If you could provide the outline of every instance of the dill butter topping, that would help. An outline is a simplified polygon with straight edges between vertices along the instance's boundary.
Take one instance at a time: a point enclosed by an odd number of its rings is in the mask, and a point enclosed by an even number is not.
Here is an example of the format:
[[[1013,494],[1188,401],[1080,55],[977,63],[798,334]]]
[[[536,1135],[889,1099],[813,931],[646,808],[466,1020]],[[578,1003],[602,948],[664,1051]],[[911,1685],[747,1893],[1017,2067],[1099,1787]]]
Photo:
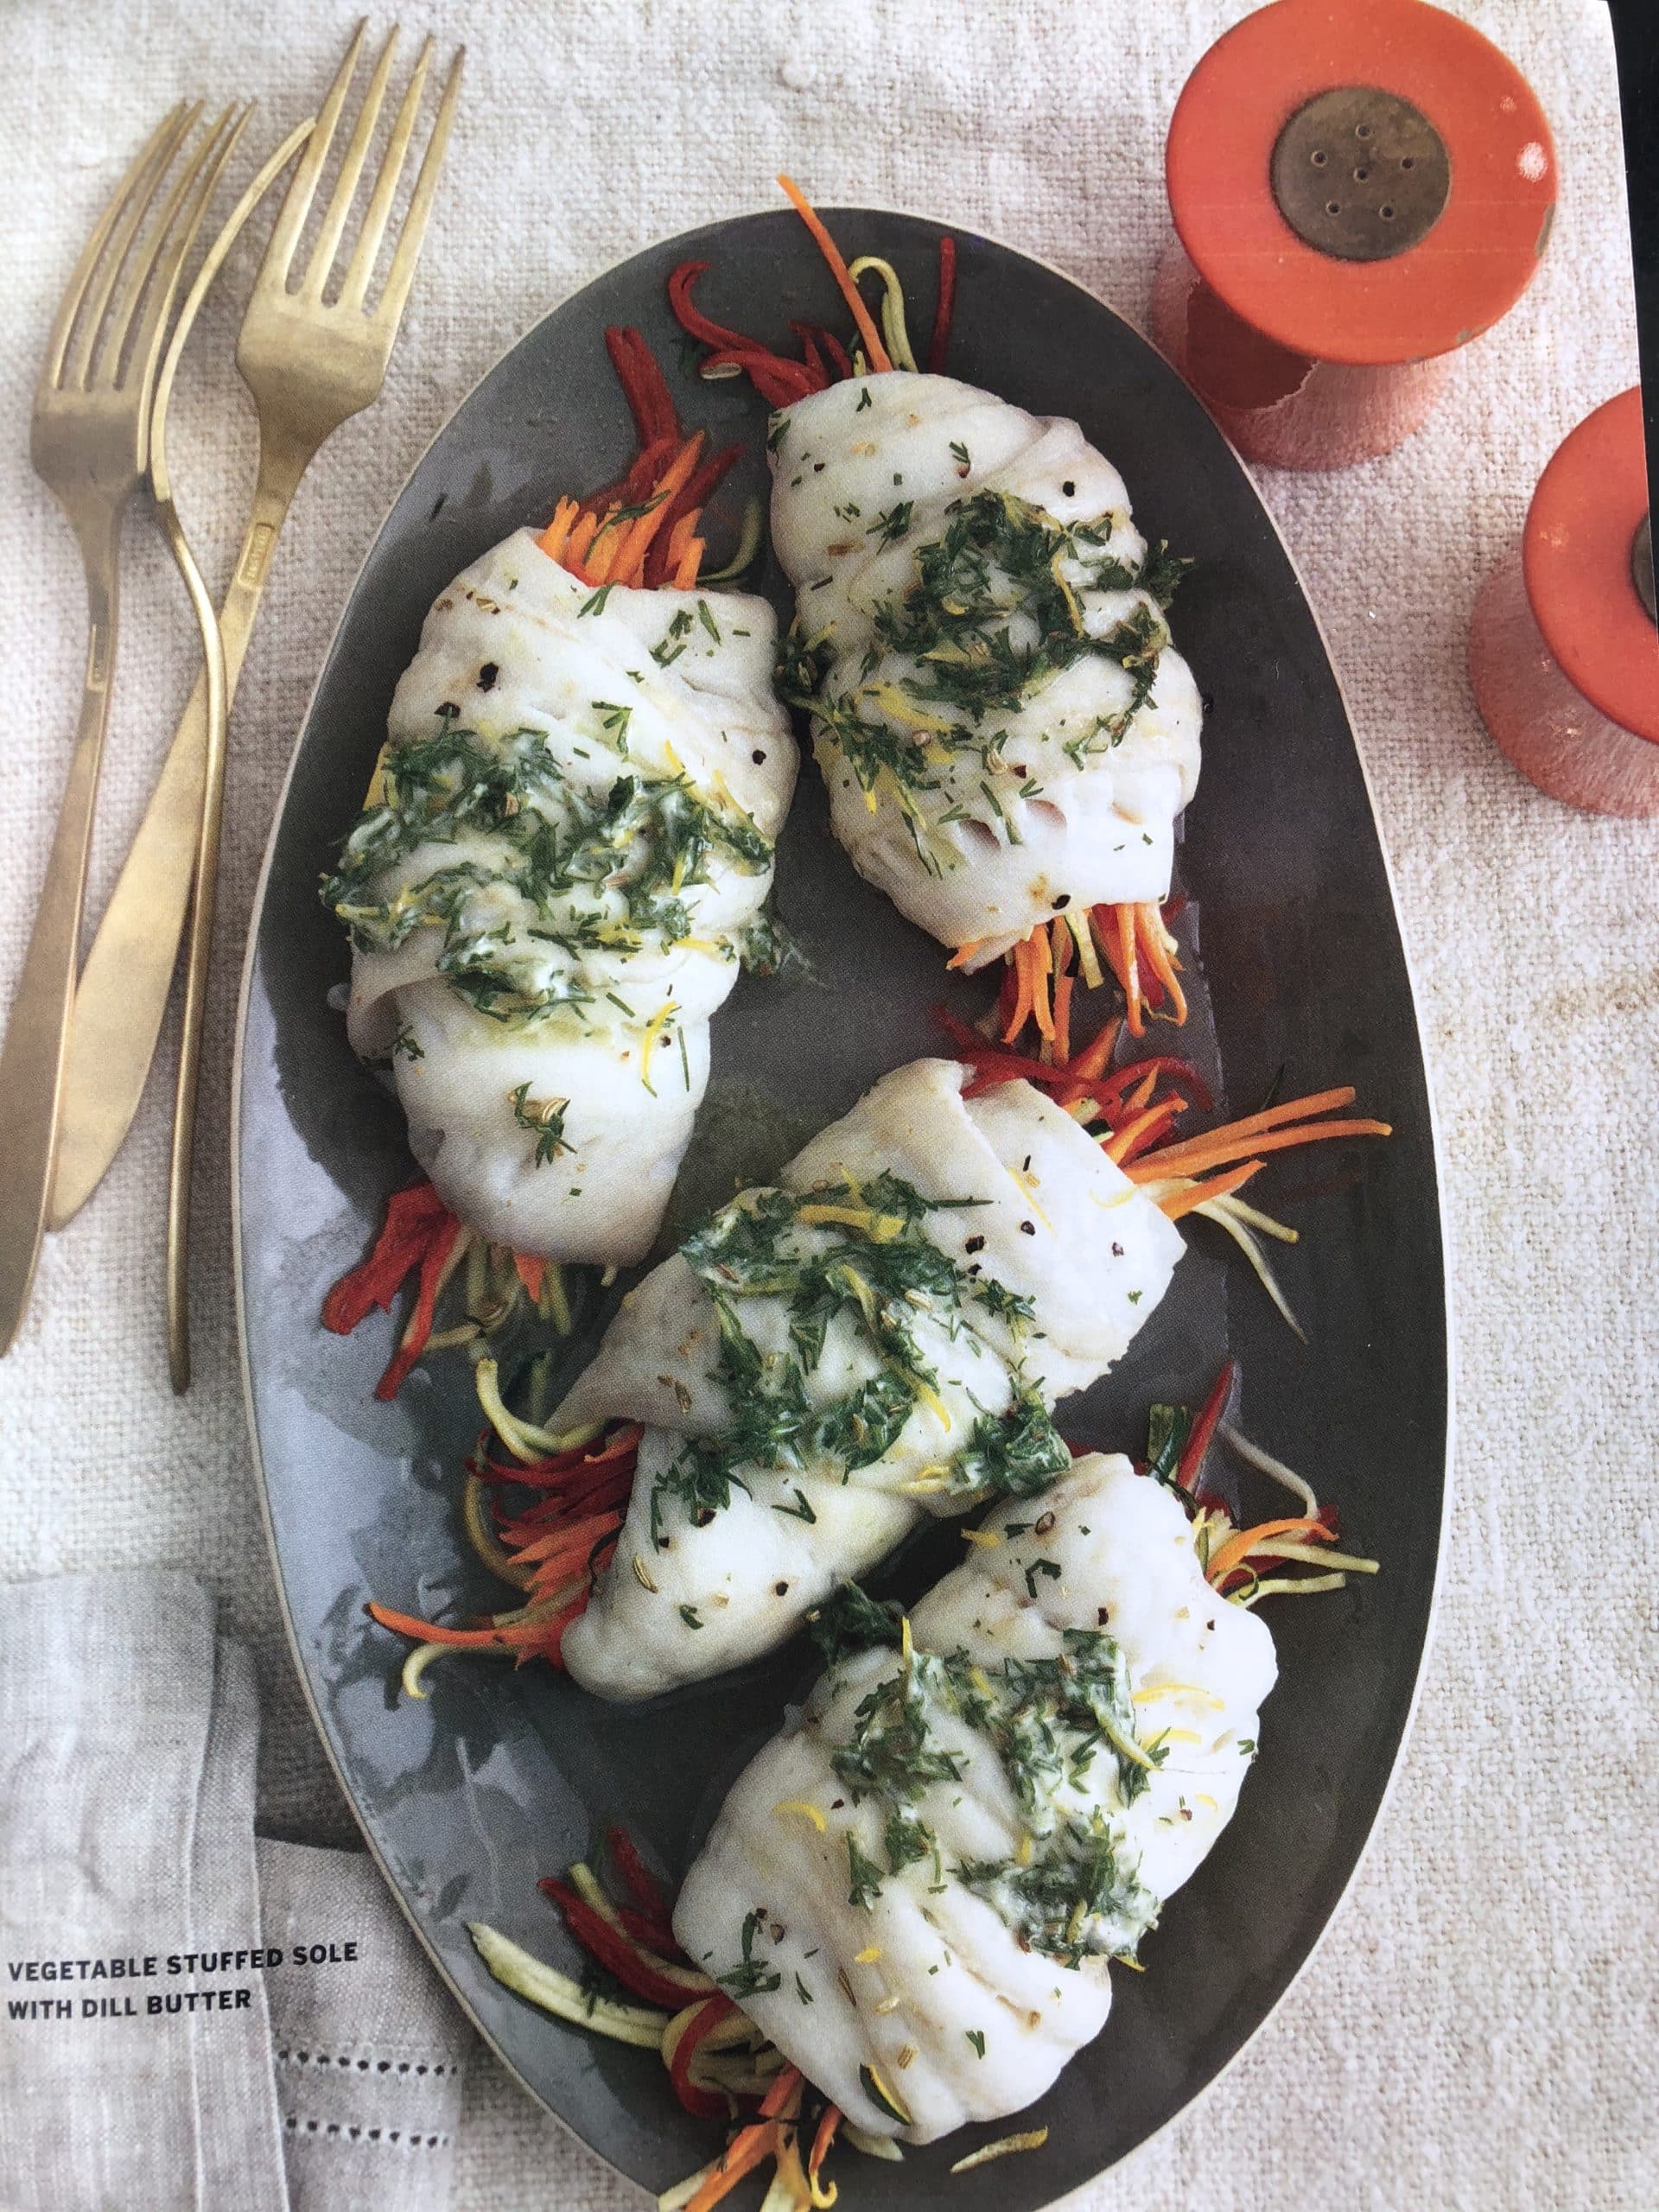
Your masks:
[[[1182,1247],[1178,1233],[1068,1115],[1022,1084],[967,1100],[961,1064],[925,1059],[894,1071],[803,1149],[772,1186],[740,1194],[626,1298],[589,1367],[550,1419],[560,1433],[619,1419],[643,1425],[631,1500],[615,1554],[561,1646],[571,1675],[600,1694],[629,1699],[715,1673],[783,1641],[842,1580],[866,1573],[927,1515],[954,1516],[985,1497],[1026,1496],[1052,1480],[1068,1462],[1051,1409],[1116,1359],[1160,1298]]]
[[[589,585],[552,561],[525,531],[489,552],[440,594],[392,702],[387,742],[364,810],[322,891],[353,942],[351,1037],[363,1056],[389,1066],[410,1122],[410,1144],[449,1206],[481,1233],[528,1254],[619,1264],[643,1255],[659,1221],[708,1077],[708,1020],[729,993],[742,958],[765,958],[771,934],[762,912],[797,758],[768,681],[776,628],[766,603],[742,595]]]
[[[719,1321],[714,1372],[728,1399],[728,1423],[715,1437],[691,1440],[653,1486],[653,1521],[661,1543],[661,1499],[671,1494],[696,1514],[728,1506],[733,1485],[750,1489],[745,1470],[789,1471],[844,1484],[869,1469],[913,1493],[956,1500],[1038,1489],[1067,1463],[1068,1455],[1020,1362],[1009,1365],[983,1342],[975,1325],[990,1317],[1022,1340],[1033,1317],[1032,1301],[954,1262],[925,1232],[930,1213],[982,1205],[984,1200],[925,1198],[899,1175],[885,1172],[866,1185],[850,1177],[802,1192],[762,1188],[744,1193],[688,1239],[680,1254],[709,1296]],[[803,1492],[792,1510],[806,1519],[814,1510]]]
[[[1172,648],[1164,610],[1186,564],[1135,531],[1123,480],[1070,422],[1045,422],[951,378],[909,374],[851,379],[798,403],[775,421],[773,539],[797,590],[797,616],[780,662],[784,696],[810,712],[836,830],[859,868],[942,942],[1015,941],[1062,906],[1141,900],[1167,894],[1174,818],[1197,785],[1199,708],[1190,671]]]
[[[682,1888],[674,1928],[691,1957],[721,1980],[766,2034],[859,2125],[918,2143],[1020,2109],[1046,2090],[1071,2055],[1099,2031],[1111,2006],[1110,1961],[1126,1960],[1227,1825],[1255,1750],[1258,1712],[1275,1678],[1272,1639],[1262,1621],[1210,1589],[1179,1500],[1121,1458],[1093,1455],[1077,1461],[1039,1501],[1009,1501],[989,1516],[970,1554],[904,1618],[850,1591],[823,1611],[828,1670],[794,1721],[759,1754],[733,1788]]]

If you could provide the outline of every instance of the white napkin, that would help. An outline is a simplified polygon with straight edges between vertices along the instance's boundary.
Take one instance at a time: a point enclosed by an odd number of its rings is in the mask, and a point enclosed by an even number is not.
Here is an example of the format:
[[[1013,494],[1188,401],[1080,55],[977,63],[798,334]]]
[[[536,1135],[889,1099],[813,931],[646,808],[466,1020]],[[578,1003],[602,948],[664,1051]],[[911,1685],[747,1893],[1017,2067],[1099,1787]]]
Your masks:
[[[160,1569],[0,1586],[0,2203],[9,2212],[441,2212],[449,2193],[451,2146],[470,2036],[365,1857],[253,1839],[257,1716],[252,1668],[242,1647],[214,1633],[213,1601],[191,1576]]]

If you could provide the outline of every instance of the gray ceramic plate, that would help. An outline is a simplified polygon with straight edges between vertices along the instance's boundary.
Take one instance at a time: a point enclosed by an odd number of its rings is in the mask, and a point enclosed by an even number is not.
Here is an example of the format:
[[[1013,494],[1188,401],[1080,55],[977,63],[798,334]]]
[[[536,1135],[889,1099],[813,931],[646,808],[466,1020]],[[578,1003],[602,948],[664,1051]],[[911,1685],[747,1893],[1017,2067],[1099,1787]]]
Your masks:
[[[1281,1674],[1237,1818],[1118,1986],[1109,2027],[1022,2124],[1049,2123],[1046,2150],[952,2180],[946,2168],[989,2128],[884,2166],[842,2154],[848,2202],[1019,2212],[1052,2201],[1122,2157],[1181,2108],[1243,2044],[1295,1974],[1347,1884],[1385,1793],[1410,1707],[1431,1607],[1441,1522],[1447,1410],[1443,1265],[1429,1109],[1409,984],[1378,834],[1338,689],[1295,574],[1246,475],[1186,387],[1128,325],[1058,273],[989,242],[963,236],[953,372],[1040,412],[1074,415],[1125,474],[1141,524],[1198,559],[1173,620],[1209,701],[1202,786],[1180,858],[1197,1001],[1182,1046],[1219,1069],[1233,1110],[1250,1110],[1280,1073],[1285,1095],[1345,1080],[1396,1130],[1389,1144],[1325,1147],[1274,1164],[1260,1187],[1305,1232],[1281,1273],[1312,1339],[1304,1351],[1203,1224],[1171,1293],[1124,1364],[1062,1417],[1073,1440],[1139,1451],[1151,1398],[1200,1395],[1227,1346],[1243,1359],[1249,1430],[1342,1503],[1346,1537],[1384,1562],[1380,1580],[1273,1612]],[[671,1874],[682,1867],[733,1775],[811,1675],[804,1648],[645,1710],[609,1709],[546,1670],[463,1661],[435,1669],[429,1703],[399,1699],[400,1645],[364,1618],[368,1596],[455,1618],[503,1601],[461,1536],[455,1471],[478,1423],[464,1363],[440,1360],[389,1408],[372,1400],[391,1325],[340,1341],[319,1331],[321,1297],[371,1240],[387,1194],[410,1177],[399,1116],[354,1062],[327,994],[347,972],[346,946],[315,893],[333,844],[353,821],[426,607],[456,570],[511,530],[619,473],[632,440],[601,340],[606,323],[637,323],[671,372],[682,357],[664,283],[685,257],[712,264],[699,297],[708,313],[784,343],[787,316],[845,321],[817,254],[786,210],[717,225],[645,251],[547,316],[484,379],[423,460],[379,534],[343,617],[308,716],[269,855],[246,975],[239,1089],[240,1280],[247,1376],[276,1561],[296,1656],[325,1743],[385,1872],[460,1999],[528,2089],[623,2172],[658,2190],[711,2155],[711,2131],[679,2111],[658,2061],[550,2022],[489,1980],[463,1928],[480,1917],[568,1966],[572,1954],[535,1880],[593,1848],[607,1822],[625,1819]],[[808,769],[779,856],[779,906],[812,956],[809,980],[744,983],[715,1027],[715,1077],[676,1210],[771,1166],[890,1067],[935,1045],[927,1009],[945,993],[940,951],[860,881],[828,835],[819,784]],[[836,237],[896,264],[924,321],[931,313],[938,226],[888,213],[833,211]],[[764,482],[765,408],[744,384],[700,385],[683,368],[672,375],[686,419],[751,446],[725,511]],[[917,1590],[961,1552],[947,1530],[897,1563],[894,1586]],[[781,575],[768,565],[759,583],[786,611]],[[969,1012],[984,1002],[983,982],[951,994]]]

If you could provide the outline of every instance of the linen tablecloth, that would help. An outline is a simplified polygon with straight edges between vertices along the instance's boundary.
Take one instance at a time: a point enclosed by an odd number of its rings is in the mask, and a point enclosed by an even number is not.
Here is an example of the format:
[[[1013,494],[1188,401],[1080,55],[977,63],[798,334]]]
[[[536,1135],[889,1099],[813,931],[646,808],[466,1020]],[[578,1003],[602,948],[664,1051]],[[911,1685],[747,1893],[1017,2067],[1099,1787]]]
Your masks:
[[[1539,471],[1566,430],[1637,373],[1611,35],[1599,0],[1458,0],[1533,81],[1558,136],[1562,207],[1543,270],[1515,313],[1457,358],[1451,390],[1426,429],[1390,457],[1334,476],[1263,479],[1344,681],[1397,881],[1440,1110],[1457,1310],[1459,1448],[1437,1637],[1408,1755],[1370,1853],[1316,1958],[1268,2026],[1199,2107],[1074,2201],[1091,2212],[1310,2212],[1327,2207],[1649,2207],[1659,2195],[1653,1485],[1659,1400],[1655,1323],[1659,827],[1573,815],[1521,783],[1486,741],[1469,697],[1464,647],[1476,588],[1515,538]],[[344,1843],[353,1831],[302,1709],[264,1560],[237,1376],[229,1264],[226,1092],[240,935],[280,776],[349,581],[404,474],[467,388],[543,308],[648,238],[775,200],[772,173],[786,165],[821,202],[875,201],[927,211],[1044,256],[1138,319],[1167,226],[1160,150],[1172,103],[1200,53],[1245,10],[1234,0],[855,0],[477,2],[416,22],[469,42],[466,100],[411,308],[382,402],[341,431],[299,495],[238,699],[202,1147],[195,1389],[177,1404],[165,1388],[159,1274],[170,1065],[103,1192],[45,1254],[27,1331],[0,1372],[0,1578],[124,1563],[177,1563],[207,1576],[259,1669],[264,1815],[285,1834]],[[8,725],[1,764],[0,991],[16,976],[63,776],[85,639],[73,543],[27,462],[28,403],[48,319],[93,215],[153,118],[181,92],[258,92],[274,138],[326,86],[359,0],[250,0],[225,10],[135,0],[72,14],[48,0],[14,0],[0,18],[0,113],[9,168],[8,310],[0,334],[0,653]],[[194,633],[156,533],[135,518],[93,899],[106,891],[188,685]],[[456,2212],[544,2205],[605,2212],[640,2200],[479,2059],[456,2151]],[[237,533],[252,435],[228,359],[246,255],[194,346],[170,437],[190,523],[222,565]]]

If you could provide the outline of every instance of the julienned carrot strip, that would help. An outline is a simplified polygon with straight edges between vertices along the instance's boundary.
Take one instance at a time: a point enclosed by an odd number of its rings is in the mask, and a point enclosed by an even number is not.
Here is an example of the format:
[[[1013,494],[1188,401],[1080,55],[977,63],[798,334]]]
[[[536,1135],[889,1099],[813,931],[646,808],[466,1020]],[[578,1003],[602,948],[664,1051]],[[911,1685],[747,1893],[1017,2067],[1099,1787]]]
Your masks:
[[[1213,1583],[1223,1580],[1233,1569],[1245,1561],[1257,1545],[1276,1536],[1298,1533],[1330,1540],[1323,1520],[1314,1516],[1268,1521],[1234,1534],[1209,1560],[1205,1568],[1206,1578]]]
[[[760,2114],[762,2119],[770,2119],[778,2115],[793,2094],[801,2088],[803,2078],[800,2069],[787,2063],[781,2070],[763,2099],[760,2107]]]
[[[1136,909],[1140,938],[1154,973],[1168,995],[1177,1025],[1185,1023],[1187,1007],[1172,956],[1160,910],[1154,902]]]
[[[1109,1157],[1122,1166],[1147,1149],[1173,1118],[1185,1109],[1186,1102],[1177,1095],[1152,1106],[1115,1131],[1103,1147]]]
[[[1070,1064],[1069,1073],[1077,1082],[1091,1085],[1101,1077],[1111,1056],[1122,1028],[1122,1017],[1113,1016],[1103,1027],[1090,1044]]]
[[[681,555],[672,579],[674,588],[689,591],[696,588],[706,545],[702,537],[693,536],[688,539]]]
[[[562,564],[580,575],[584,556],[591,545],[598,526],[599,518],[589,511],[584,510],[573,524],[562,556]]]
[[[583,566],[588,580],[596,584],[613,581],[613,572],[617,555],[628,527],[617,520],[620,511],[620,503],[610,505],[601,516],[593,539],[583,558]]]
[[[1203,1138],[1192,1139],[1145,1156],[1135,1163],[1135,1179],[1148,1179],[1161,1175],[1197,1173],[1239,1158],[1245,1153],[1263,1153],[1328,1140],[1362,1136],[1387,1136],[1392,1134],[1391,1125],[1371,1120],[1348,1120],[1235,1135],[1228,1129],[1215,1134],[1225,1141],[1208,1146]]]
[[[462,1630],[431,1624],[370,1601],[365,1609],[378,1624],[416,1641],[435,1642],[460,1648],[515,1648],[516,1640],[513,1629],[492,1627]],[[531,1623],[518,1624],[519,1630],[531,1629]]]
[[[853,315],[873,372],[890,372],[893,365],[862,298],[852,279],[845,262],[827,230],[796,183],[787,175],[779,175],[778,182],[797,210],[819,248]]]
[[[515,1251],[512,1255],[515,1271],[532,1303],[540,1300],[548,1262],[543,1256],[526,1255]]]
[[[986,941],[983,938],[967,941],[956,948],[946,963],[947,969],[955,969],[963,965],[974,957]]]
[[[1168,1195],[1159,1202],[1160,1209],[1169,1221],[1175,1222],[1205,1202],[1234,1192],[1252,1178],[1263,1164],[1260,1160],[1252,1160],[1217,1176],[1209,1182],[1195,1182],[1184,1191]],[[1133,1180],[1140,1180],[1132,1168],[1126,1171]]]
[[[538,540],[541,550],[555,562],[559,562],[563,556],[570,531],[581,512],[578,503],[573,499],[562,497],[557,503],[552,518]]]
[[[1013,1012],[1003,1034],[1003,1041],[1009,1044],[1020,1034],[1031,1014],[1033,1001],[1032,975],[1027,941],[1014,948],[1013,966],[1016,980],[1016,993]]]
[[[777,2123],[769,2121],[746,2128],[731,2142],[716,2171],[704,2182],[685,2207],[684,2212],[711,2212],[747,2172],[776,2152],[781,2135]]]
[[[1288,1122],[1306,1120],[1351,1103],[1357,1095],[1352,1086],[1341,1086],[1275,1105],[1224,1124],[1212,1132],[1183,1140],[1184,1146],[1200,1146],[1212,1137],[1228,1136],[1274,1128]]]
[[[817,2176],[830,2147],[842,2115],[839,2107],[832,2104],[826,2107],[818,2123],[806,2167],[809,2181],[816,2184]]]
[[[955,239],[947,235],[940,237],[938,251],[939,269],[938,303],[927,359],[928,372],[934,374],[944,373],[953,322],[957,268],[957,250]]]
[[[639,574],[644,557],[664,521],[670,504],[694,474],[704,442],[702,431],[696,431],[687,440],[671,466],[652,487],[651,507],[626,525],[615,560],[614,572],[619,580],[630,582]]]
[[[1027,938],[1025,948],[1031,974],[1032,1014],[1039,1034],[1052,1044],[1053,1034],[1053,1025],[1049,988],[1052,961],[1047,931],[1039,928]]]
[[[1192,1495],[1208,1446],[1227,1402],[1236,1370],[1236,1363],[1230,1357],[1224,1362],[1197,1419],[1178,1462],[1174,1480],[1177,1487]]]
[[[1134,906],[1122,904],[1111,909],[1115,926],[1116,950],[1121,965],[1116,971],[1125,995],[1127,1021],[1131,1035],[1143,1034],[1142,1002],[1136,953]]]

